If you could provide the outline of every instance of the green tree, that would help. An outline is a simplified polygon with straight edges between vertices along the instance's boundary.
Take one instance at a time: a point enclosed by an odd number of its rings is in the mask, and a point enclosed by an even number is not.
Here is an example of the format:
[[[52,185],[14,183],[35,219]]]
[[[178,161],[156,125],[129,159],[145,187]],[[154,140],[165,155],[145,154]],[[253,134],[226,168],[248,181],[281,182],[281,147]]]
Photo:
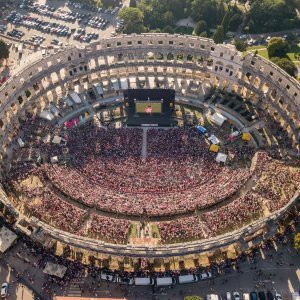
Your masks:
[[[0,60],[5,59],[7,62],[7,60],[9,57],[9,49],[7,44],[1,39],[0,42]]]
[[[247,45],[244,41],[240,40],[236,40],[235,39],[234,44],[237,50],[242,52],[246,51],[247,47]]]
[[[119,17],[125,21],[125,24],[123,32],[128,34],[135,33],[140,33],[145,32],[146,29],[143,24],[144,16],[143,12],[139,9],[134,7],[124,7],[119,13]]]
[[[129,6],[132,7],[137,7],[137,3],[136,0],[130,0]]]
[[[271,61],[277,65],[285,71],[290,75],[294,77],[295,77],[295,73],[297,70],[297,68],[295,64],[290,60],[286,58],[274,57],[270,59],[272,60]]]
[[[174,27],[168,26],[164,27],[162,30],[162,32],[172,34],[176,33],[175,32],[173,28]]]
[[[288,50],[289,49],[288,44],[283,38],[279,37],[272,37],[268,43],[267,50],[270,58],[271,57],[283,57],[287,54]]]
[[[294,246],[298,253],[300,253],[300,233],[296,233],[298,234],[295,234],[294,239]]]
[[[231,14],[230,10],[227,10],[227,11],[224,16],[222,20],[221,26],[222,25],[225,33],[226,31],[227,33],[229,24],[231,18]]]
[[[198,21],[196,25],[194,30],[195,34],[199,36],[202,32],[206,32],[207,30],[207,25],[206,21],[202,20]]]
[[[198,36],[203,37],[207,38],[208,36],[206,31],[203,32],[199,34],[201,35]]]
[[[240,25],[242,23],[243,19],[242,15],[237,13],[238,14],[235,14],[231,17],[229,22],[228,29],[231,31],[236,31]]]
[[[224,30],[223,26],[218,26],[217,29],[214,34],[213,37],[214,42],[217,44],[223,43],[224,39]]]
[[[137,22],[143,22],[144,18],[144,14],[143,13],[140,9],[133,7],[124,7],[119,13],[119,17],[125,21],[125,23],[132,21]]]
[[[249,12],[249,20],[253,21],[253,26],[250,28],[251,32],[271,32],[283,30],[292,28],[296,23],[297,18],[296,7],[296,0],[255,0],[251,6]]]

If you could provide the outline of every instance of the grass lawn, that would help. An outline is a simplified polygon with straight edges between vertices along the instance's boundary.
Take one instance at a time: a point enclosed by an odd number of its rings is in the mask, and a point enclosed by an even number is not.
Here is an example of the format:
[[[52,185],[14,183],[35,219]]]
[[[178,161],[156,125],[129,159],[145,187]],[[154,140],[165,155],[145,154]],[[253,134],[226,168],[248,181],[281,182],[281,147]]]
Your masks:
[[[248,47],[246,51],[242,54],[246,55],[249,52],[253,52],[253,54],[256,50],[257,51],[259,55],[266,59],[269,59],[268,53],[266,47],[262,46],[255,46],[251,47]]]
[[[194,30],[194,28],[190,27],[182,26],[180,26],[175,29],[175,33],[182,34],[192,35],[192,34]]]

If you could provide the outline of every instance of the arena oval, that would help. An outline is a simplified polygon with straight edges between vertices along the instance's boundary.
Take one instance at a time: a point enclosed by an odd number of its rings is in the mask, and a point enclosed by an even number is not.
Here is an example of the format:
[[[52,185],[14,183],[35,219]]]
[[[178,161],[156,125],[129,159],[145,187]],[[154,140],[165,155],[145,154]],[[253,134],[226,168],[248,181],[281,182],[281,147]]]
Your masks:
[[[248,54],[244,57],[231,45],[217,45],[208,39],[189,36],[160,34],[145,34],[141,35],[121,36],[102,40],[83,48],[68,48],[31,63],[21,70],[16,70],[15,75],[0,89],[1,103],[0,109],[1,157],[1,169],[6,169],[12,155],[9,149],[15,139],[15,135],[27,113],[38,115],[49,106],[50,102],[57,103],[58,99],[79,87],[90,88],[93,83],[107,81],[111,87],[113,81],[134,76],[145,82],[147,77],[155,77],[157,86],[163,87],[168,78],[179,78],[187,86],[173,84],[179,98],[176,103],[184,103],[185,94],[184,90],[190,90],[188,105],[204,107],[197,102],[199,89],[195,88],[195,96],[192,91],[192,85],[199,82],[209,90],[217,89],[249,99],[253,105],[260,105],[279,124],[291,141],[292,147],[299,154],[300,124],[300,86],[296,81],[279,68],[270,62],[252,54]],[[241,248],[247,248],[246,243],[247,238],[262,230],[265,236],[272,234],[273,228],[285,213],[298,202],[299,190],[279,209],[275,209],[266,218],[262,218],[235,231],[215,236],[205,236],[201,239],[179,243],[154,244],[150,246],[104,242],[88,237],[78,237],[72,233],[68,233],[43,222],[33,217],[29,219],[25,216],[12,204],[2,188],[2,203],[19,217],[18,227],[29,233],[23,224],[30,224],[34,228],[42,228],[45,234],[64,243],[93,251],[118,255],[150,257],[177,256],[191,254],[227,246],[239,240]],[[231,114],[241,122],[246,122],[244,118],[228,108],[227,113]],[[115,91],[108,89],[104,94],[104,98],[111,96]],[[200,96],[205,100],[206,93]]]

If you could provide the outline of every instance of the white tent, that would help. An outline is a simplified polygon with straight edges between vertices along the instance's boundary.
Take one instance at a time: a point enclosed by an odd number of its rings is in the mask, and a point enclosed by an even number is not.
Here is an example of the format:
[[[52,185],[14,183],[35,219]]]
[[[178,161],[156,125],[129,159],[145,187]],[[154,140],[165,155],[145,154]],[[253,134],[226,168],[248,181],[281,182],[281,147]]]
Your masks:
[[[143,286],[152,285],[155,283],[150,281],[152,280],[148,277],[144,278],[140,277],[141,278],[136,277],[138,278],[135,278],[135,285],[138,286]]]
[[[0,252],[3,253],[10,247],[17,238],[17,235],[13,232],[4,226],[3,226],[0,231]]]
[[[174,285],[172,277],[164,277],[160,278],[157,278],[157,286],[165,286]]]
[[[52,140],[52,143],[55,144],[60,144],[63,139],[64,138],[62,138],[58,136],[54,136]]]
[[[182,284],[186,283],[190,283],[198,281],[198,278],[196,276],[192,275],[182,275],[177,279],[179,279],[179,283]]]
[[[123,90],[127,90],[129,86],[128,87],[128,82],[127,78],[121,78],[120,81],[122,91]]]
[[[51,160],[50,158],[52,165],[54,163],[58,163],[58,156],[53,156],[52,158],[51,156]]]
[[[211,117],[211,121],[219,126],[223,126],[221,125],[228,119],[219,113],[214,113]]]
[[[103,89],[100,83],[95,83],[97,84],[93,84],[93,89],[97,96],[103,95],[104,94]]]
[[[111,80],[113,87],[115,91],[119,91],[120,89],[119,83],[118,80],[114,79],[115,80]]]
[[[218,153],[216,159],[217,162],[221,162],[225,163],[227,159],[227,155],[223,153]]]
[[[74,92],[72,93],[69,94],[69,95],[72,100],[77,104],[82,103],[82,101],[78,94]]]
[[[58,278],[63,278],[68,268],[62,265],[56,264],[49,262],[48,261],[43,271],[43,273],[50,275],[60,277]]]
[[[217,145],[221,142],[220,141],[215,135],[211,135],[208,139],[212,144]]]
[[[50,121],[54,119],[54,115],[50,112],[45,110],[46,111],[42,111],[39,116],[42,118]]]
[[[20,138],[17,139],[17,140],[20,147],[24,147],[25,145],[24,141]]]
[[[66,96],[62,98],[62,101],[66,103],[69,107],[73,105],[73,104],[69,97],[67,96]]]

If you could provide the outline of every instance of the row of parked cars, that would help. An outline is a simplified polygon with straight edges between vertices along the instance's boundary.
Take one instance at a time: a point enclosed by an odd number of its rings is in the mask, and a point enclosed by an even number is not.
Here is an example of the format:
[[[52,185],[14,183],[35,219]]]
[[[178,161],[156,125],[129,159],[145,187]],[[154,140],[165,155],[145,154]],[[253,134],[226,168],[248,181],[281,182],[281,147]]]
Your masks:
[[[56,9],[56,8],[49,5],[34,3],[23,2],[20,6],[20,8],[26,9],[30,11],[41,15],[50,17],[55,19],[59,19],[68,22],[75,22],[77,19],[78,23],[82,22],[86,25],[93,27],[94,28],[103,29],[108,25],[109,21],[99,17],[95,17],[90,13],[86,14],[77,12],[66,11],[61,8]],[[113,10],[113,15],[120,9],[117,7]]]
[[[1,25],[0,23],[0,32],[3,33],[7,28],[7,26],[5,25]]]
[[[26,34],[22,31],[17,29],[13,29],[12,31],[7,32],[7,35],[11,37],[18,38],[16,39],[20,39]]]
[[[6,19],[10,23],[24,26],[24,27],[33,29],[46,33],[54,34],[58,36],[70,36],[72,32],[69,32],[69,27],[66,25],[61,25],[59,24],[46,21],[43,21],[37,18],[20,14],[15,11],[12,11],[8,16]]]
[[[277,292],[273,293],[273,292],[269,290],[265,293],[264,291],[260,291],[258,292],[254,291],[250,293],[241,293],[237,291],[231,292],[227,292],[226,295],[221,295],[209,294],[206,296],[206,300],[282,300],[282,296],[281,294]]]

